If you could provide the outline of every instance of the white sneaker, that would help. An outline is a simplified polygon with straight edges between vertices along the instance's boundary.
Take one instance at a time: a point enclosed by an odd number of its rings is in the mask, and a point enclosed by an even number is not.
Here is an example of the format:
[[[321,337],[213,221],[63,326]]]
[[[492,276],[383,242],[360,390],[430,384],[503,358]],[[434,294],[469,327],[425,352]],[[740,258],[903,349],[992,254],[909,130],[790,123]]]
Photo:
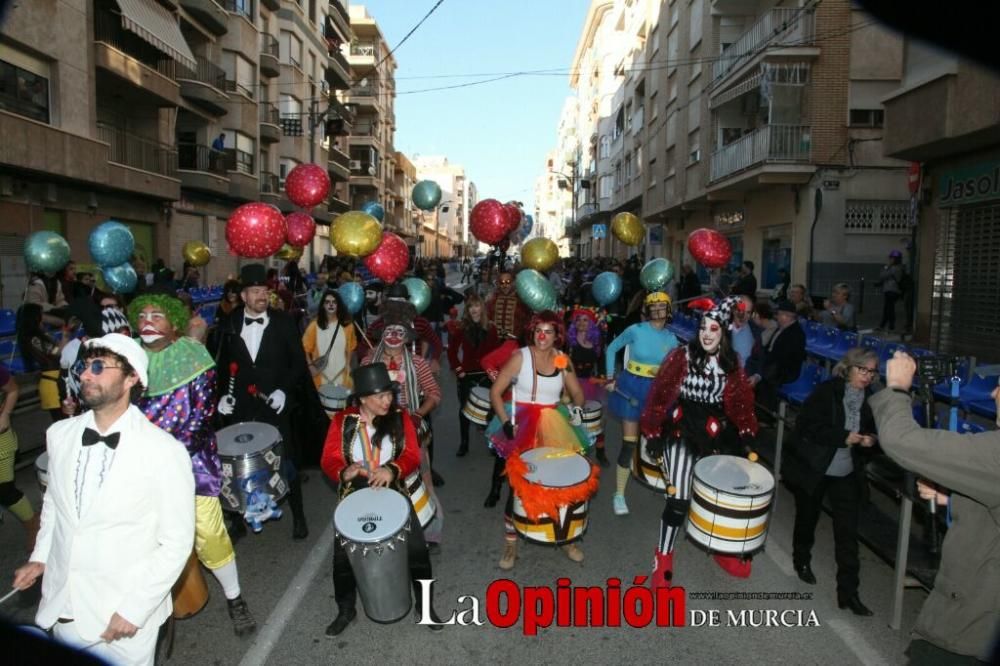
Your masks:
[[[623,516],[629,514],[629,510],[624,495],[614,494],[613,497],[613,508],[615,515]]]

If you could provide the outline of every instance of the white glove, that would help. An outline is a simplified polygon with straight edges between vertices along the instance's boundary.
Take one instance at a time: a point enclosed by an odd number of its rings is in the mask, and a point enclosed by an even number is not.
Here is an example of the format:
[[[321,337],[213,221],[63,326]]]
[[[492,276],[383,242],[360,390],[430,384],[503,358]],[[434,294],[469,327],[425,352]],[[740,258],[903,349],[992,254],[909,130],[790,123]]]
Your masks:
[[[281,414],[285,406],[285,402],[286,398],[285,393],[279,389],[273,392],[268,396],[267,401],[268,406],[275,410],[277,414]]]
[[[568,408],[571,418],[572,425],[577,426],[582,426],[583,407],[572,405]]]
[[[221,414],[227,416],[231,415],[234,411],[235,407],[235,399],[230,395],[225,395],[220,399],[217,410]]]

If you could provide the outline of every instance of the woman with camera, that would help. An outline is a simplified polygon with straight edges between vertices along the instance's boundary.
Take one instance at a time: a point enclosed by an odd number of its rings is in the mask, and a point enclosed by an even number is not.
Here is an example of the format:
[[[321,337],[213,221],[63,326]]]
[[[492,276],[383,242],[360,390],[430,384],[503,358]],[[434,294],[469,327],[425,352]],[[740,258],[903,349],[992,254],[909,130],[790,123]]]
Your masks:
[[[862,617],[874,614],[861,601],[858,594],[860,564],[857,532],[864,488],[866,481],[861,450],[873,447],[877,441],[874,418],[868,402],[871,393],[870,386],[878,375],[878,357],[874,350],[854,347],[846,353],[833,370],[834,377],[816,387],[805,403],[797,418],[795,437],[784,462],[783,475],[794,492],[796,508],[793,538],[793,559],[796,572],[800,579],[809,584],[817,583],[810,566],[812,546],[824,496],[828,496],[831,501],[837,574],[838,605]]]

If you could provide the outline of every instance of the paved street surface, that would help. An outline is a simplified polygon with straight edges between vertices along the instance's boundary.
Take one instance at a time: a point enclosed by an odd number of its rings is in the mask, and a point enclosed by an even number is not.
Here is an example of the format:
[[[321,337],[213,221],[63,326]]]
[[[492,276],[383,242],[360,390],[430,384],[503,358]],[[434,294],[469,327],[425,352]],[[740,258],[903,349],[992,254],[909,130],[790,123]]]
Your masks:
[[[331,576],[332,519],[336,494],[318,470],[310,470],[304,488],[311,534],[305,542],[291,541],[291,519],[266,524],[263,533],[245,537],[236,545],[243,592],[260,625],[256,636],[239,639],[233,635],[220,586],[206,573],[212,598],[201,614],[179,623],[173,657],[166,663],[188,665],[378,663],[746,663],[793,664],[902,663],[909,630],[926,595],[921,591],[906,591],[902,632],[887,628],[891,598],[891,568],[862,548],[862,599],[876,612],[873,618],[858,618],[836,607],[832,532],[826,516],[819,525],[813,567],[820,584],[811,587],[795,578],[790,559],[793,501],[782,487],[764,553],[755,557],[753,575],[748,581],[730,578],[689,542],[680,539],[675,560],[675,583],[688,591],[686,622],[692,610],[719,611],[722,627],[620,628],[548,627],[532,637],[523,635],[521,621],[509,629],[497,629],[486,620],[486,587],[506,575],[497,566],[502,544],[502,507],[483,508],[492,463],[480,430],[475,432],[469,456],[456,458],[458,403],[450,371],[441,372],[445,401],[435,414],[436,465],[448,483],[437,491],[445,511],[444,539],[440,553],[433,556],[437,613],[448,618],[462,595],[479,597],[484,626],[451,626],[436,634],[414,623],[413,615],[392,626],[376,624],[362,615],[337,639],[326,638],[323,631],[335,614]],[[611,511],[614,466],[603,470],[600,493],[590,502],[590,527],[582,546],[587,558],[578,565],[556,550],[520,544],[518,564],[509,577],[521,584],[555,587],[557,577],[569,577],[574,585],[603,585],[607,577],[621,577],[624,593],[637,575],[649,575],[662,505],[660,497],[632,482],[628,489],[630,516],[617,518]],[[813,612],[820,627],[728,627],[727,613],[753,609],[756,621],[765,609],[802,611],[803,621]],[[0,528],[0,564],[5,577],[23,560],[23,535],[20,525],[8,514]],[[704,592],[813,593],[811,600],[730,600],[690,598]],[[36,601],[24,594],[0,607],[0,611],[20,624],[32,622]],[[25,448],[41,433],[48,417],[38,413],[14,419]],[[37,502],[39,493],[32,468],[19,472],[18,484]],[[617,423],[609,420],[607,436],[612,460],[617,452],[620,433]]]

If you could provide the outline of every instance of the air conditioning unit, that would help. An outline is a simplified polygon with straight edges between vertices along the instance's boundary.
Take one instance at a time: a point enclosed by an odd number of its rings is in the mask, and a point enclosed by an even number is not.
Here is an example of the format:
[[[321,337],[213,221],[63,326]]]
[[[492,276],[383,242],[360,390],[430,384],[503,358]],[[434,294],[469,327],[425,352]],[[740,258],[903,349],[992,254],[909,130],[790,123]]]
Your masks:
[[[350,160],[349,166],[352,171],[360,171],[362,168],[362,162],[359,160]]]

